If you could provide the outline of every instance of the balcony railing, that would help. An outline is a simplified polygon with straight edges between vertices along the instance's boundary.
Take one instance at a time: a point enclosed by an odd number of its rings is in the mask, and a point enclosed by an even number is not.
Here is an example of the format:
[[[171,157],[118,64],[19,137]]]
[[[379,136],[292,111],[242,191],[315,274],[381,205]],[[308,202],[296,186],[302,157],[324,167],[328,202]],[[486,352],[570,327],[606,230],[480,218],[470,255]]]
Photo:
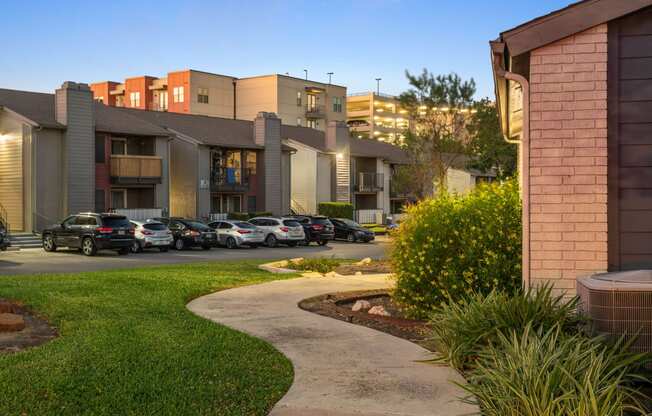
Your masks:
[[[307,104],[305,108],[305,111],[306,117],[311,118],[324,118],[326,113],[324,105],[314,104]]]
[[[213,168],[211,178],[211,190],[215,192],[247,192],[249,189],[249,184],[251,173],[251,169],[241,168],[217,167],[219,168]]]
[[[110,174],[112,183],[126,184],[133,183],[161,183],[162,173],[162,161],[161,157],[155,156],[133,155],[111,155],[110,160]]]
[[[355,191],[360,192],[378,192],[383,190],[384,182],[384,177],[383,173],[367,172],[359,172],[356,178],[356,182],[354,183],[354,187]]]

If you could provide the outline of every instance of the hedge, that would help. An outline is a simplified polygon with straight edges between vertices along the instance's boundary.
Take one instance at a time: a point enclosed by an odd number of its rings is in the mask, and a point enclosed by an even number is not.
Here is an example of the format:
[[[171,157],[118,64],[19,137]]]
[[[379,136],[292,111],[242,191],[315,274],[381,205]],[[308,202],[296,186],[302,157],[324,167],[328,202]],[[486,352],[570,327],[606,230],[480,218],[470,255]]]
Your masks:
[[[231,220],[234,220],[247,221],[252,218],[262,216],[270,216],[274,215],[270,212],[266,212],[260,211],[262,212],[250,212],[252,213],[238,212],[228,213],[227,217]]]
[[[353,219],[353,205],[349,203],[333,202],[323,202],[318,204],[318,210],[319,214],[327,217],[334,218],[344,218]]]
[[[402,305],[406,313],[416,318],[428,318],[437,307],[450,302],[458,302],[475,293],[488,294],[494,289],[514,294],[521,286],[521,206],[517,181],[481,185],[466,195],[447,194],[433,199],[427,199],[407,208],[406,219],[395,233],[390,257],[394,268],[396,281],[395,300]]]

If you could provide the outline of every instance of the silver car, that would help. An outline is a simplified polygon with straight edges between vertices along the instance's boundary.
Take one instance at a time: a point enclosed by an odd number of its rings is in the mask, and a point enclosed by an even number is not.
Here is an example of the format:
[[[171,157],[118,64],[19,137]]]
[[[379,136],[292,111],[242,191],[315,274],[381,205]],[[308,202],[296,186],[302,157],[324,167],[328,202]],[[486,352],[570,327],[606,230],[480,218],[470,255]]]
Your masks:
[[[218,244],[225,246],[230,249],[237,248],[243,246],[248,246],[252,248],[256,248],[260,245],[264,243],[265,235],[263,231],[254,225],[246,222],[235,220],[220,220],[209,223],[208,226],[216,230],[217,236]]]
[[[265,237],[264,242],[269,247],[276,247],[279,243],[294,247],[300,242],[305,240],[305,235],[304,230],[301,224],[293,218],[263,217],[255,217],[248,222],[263,230]]]
[[[134,228],[135,239],[130,251],[136,253],[141,251],[145,248],[157,248],[162,252],[167,252],[170,246],[173,242],[173,237],[171,232],[166,225],[158,221],[152,220],[141,221],[134,220],[130,221]]]

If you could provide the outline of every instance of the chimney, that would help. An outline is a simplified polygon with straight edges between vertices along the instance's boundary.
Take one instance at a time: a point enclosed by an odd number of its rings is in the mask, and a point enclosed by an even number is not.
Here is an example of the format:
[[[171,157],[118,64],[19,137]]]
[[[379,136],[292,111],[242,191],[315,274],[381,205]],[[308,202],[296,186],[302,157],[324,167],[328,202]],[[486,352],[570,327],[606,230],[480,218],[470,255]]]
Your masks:
[[[64,182],[64,211],[65,215],[94,210],[95,194],[95,167],[94,144],[95,140],[94,107],[92,92],[87,84],[66,81],[55,93],[55,117],[58,122],[66,127],[64,135],[64,158],[63,162]]]
[[[325,147],[328,152],[336,152],[338,147],[338,142],[342,146],[348,139],[350,135],[349,129],[345,122],[339,121],[329,121],[327,125],[325,136]]]
[[[282,211],[283,200],[282,195],[282,173],[281,162],[282,158],[281,143],[281,121],[274,113],[260,112],[254,120],[254,140],[257,145],[264,146],[264,197],[265,205],[264,210],[270,212],[275,215],[280,215],[284,214]],[[284,191],[289,193],[289,189]]]

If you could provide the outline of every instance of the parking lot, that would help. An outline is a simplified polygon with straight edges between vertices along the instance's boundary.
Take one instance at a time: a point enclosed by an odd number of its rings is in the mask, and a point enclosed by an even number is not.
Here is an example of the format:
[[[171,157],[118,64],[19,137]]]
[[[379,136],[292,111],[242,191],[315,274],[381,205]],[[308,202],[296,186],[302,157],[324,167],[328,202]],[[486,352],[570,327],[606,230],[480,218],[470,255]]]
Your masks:
[[[160,253],[156,250],[146,251],[142,253],[120,256],[112,251],[100,251],[96,257],[87,257],[75,250],[69,250],[63,249],[53,253],[47,253],[41,249],[27,249],[19,251],[0,252],[0,275],[44,273],[57,273],[93,271],[144,266],[195,262],[228,260],[265,259],[280,259],[298,257],[323,257],[356,258],[370,257],[375,259],[384,258],[388,245],[388,239],[381,237],[374,242],[366,244],[360,243],[332,242],[326,246],[318,246],[313,244],[309,246],[267,248],[263,247],[255,249],[244,248],[236,249],[214,248],[209,251],[198,249],[179,251],[172,250],[166,253]]]

